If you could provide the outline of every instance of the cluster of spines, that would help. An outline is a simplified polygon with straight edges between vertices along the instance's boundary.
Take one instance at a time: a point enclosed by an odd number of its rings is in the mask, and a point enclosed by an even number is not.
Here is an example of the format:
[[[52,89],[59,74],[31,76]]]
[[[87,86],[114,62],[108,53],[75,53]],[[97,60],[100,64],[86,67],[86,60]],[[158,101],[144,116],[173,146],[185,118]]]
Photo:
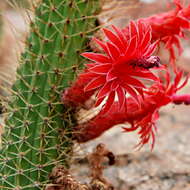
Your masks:
[[[62,164],[68,164],[67,160],[72,151],[72,143],[71,138],[72,134],[71,129],[75,121],[72,109],[64,107],[60,99],[60,95],[64,88],[68,86],[75,74],[75,69],[82,66],[80,55],[80,51],[85,49],[88,37],[91,31],[95,30],[94,23],[95,17],[89,16],[94,14],[98,7],[98,0],[93,0],[89,1],[85,0],[43,0],[40,4],[35,13],[35,19],[31,24],[31,32],[26,45],[26,49],[22,56],[22,63],[17,72],[17,80],[12,89],[12,96],[9,104],[7,108],[8,114],[5,130],[3,137],[2,149],[0,152],[0,189],[10,189],[25,190],[42,189],[48,180],[48,174],[55,165]]]

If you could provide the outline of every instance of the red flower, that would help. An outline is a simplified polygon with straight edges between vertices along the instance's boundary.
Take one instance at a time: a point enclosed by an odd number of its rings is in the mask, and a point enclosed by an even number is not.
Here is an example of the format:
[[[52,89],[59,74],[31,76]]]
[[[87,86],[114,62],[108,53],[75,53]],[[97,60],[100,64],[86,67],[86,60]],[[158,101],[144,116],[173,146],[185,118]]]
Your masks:
[[[182,46],[181,48],[180,38],[184,38],[184,30],[186,29],[190,29],[190,5],[186,8],[181,4],[180,0],[174,0],[174,3],[176,6],[175,10],[172,10],[168,12],[154,15],[147,18],[141,19],[140,20],[151,25],[152,29],[152,41],[159,40],[165,44],[165,48],[169,49],[170,55],[170,59],[173,63],[176,59],[174,47],[176,46],[179,52],[179,55],[182,51]]]
[[[84,78],[90,74],[94,74],[94,76],[85,87],[84,90],[86,92],[94,90],[97,90],[96,100],[97,99],[95,106],[99,106],[106,97],[107,99],[104,108],[104,112],[108,112],[114,102],[116,95],[118,98],[120,110],[121,109],[126,106],[126,94],[129,94],[136,102],[140,102],[138,95],[143,96],[143,91],[147,87],[143,84],[142,79],[149,80],[159,80],[149,69],[155,67],[159,67],[159,58],[156,56],[151,56],[155,49],[157,44],[156,42],[151,45],[151,34],[152,32],[150,26],[143,24],[145,23],[140,22],[134,23],[136,22],[131,21],[129,27],[129,32],[127,36],[126,34],[119,29],[113,26],[114,33],[108,29],[104,29],[104,33],[108,39],[108,42],[102,42],[96,39],[94,40],[98,43],[105,53],[106,54],[94,53],[83,53],[82,55],[93,62],[87,65],[87,72],[83,74]]]
[[[184,95],[182,100],[180,96],[176,95],[177,91],[179,90],[187,84],[188,78],[188,76],[180,86],[180,83],[184,72],[178,71],[175,72],[176,75],[173,83],[172,83],[170,78],[171,78],[168,71],[166,71],[165,80],[166,81],[160,81],[160,83],[156,83],[147,91],[147,95],[145,97],[145,101],[141,104],[143,105],[142,107],[143,113],[140,117],[138,116],[133,120],[129,123],[131,123],[131,127],[129,128],[124,128],[125,131],[128,132],[140,129],[138,133],[140,136],[140,143],[137,145],[141,147],[152,139],[152,143],[151,145],[153,150],[155,140],[156,122],[159,118],[159,111],[160,107],[164,106],[172,102],[176,104],[176,99],[178,102],[180,101],[188,105],[190,99],[189,95],[185,95],[186,99],[184,99]],[[146,112],[146,116],[142,116],[145,114]]]
[[[140,147],[148,142],[152,139],[151,145],[153,149],[155,141],[156,122],[159,118],[159,108],[172,102],[175,103],[177,100],[177,104],[181,103],[190,104],[190,95],[185,95],[186,101],[183,95],[179,96],[175,93],[187,84],[188,76],[185,81],[180,85],[183,73],[177,71],[173,84],[170,78],[171,78],[168,72],[166,72],[165,81],[161,81],[156,83],[150,88],[146,92],[144,100],[141,103],[141,107],[138,106],[135,100],[131,98],[132,97],[127,98],[128,104],[128,110],[120,110],[118,101],[114,103],[110,110],[110,113],[105,115],[101,112],[91,120],[84,124],[82,124],[76,127],[77,131],[79,131],[76,136],[78,142],[85,142],[89,140],[93,139],[99,136],[104,132],[112,127],[117,124],[121,124],[127,122],[132,126],[128,128],[124,128],[125,132],[129,132],[138,130],[138,134],[140,135],[140,141],[138,145]]]
[[[152,138],[151,149],[153,149],[155,142],[155,133],[157,129],[156,126],[156,122],[159,118],[159,114],[157,109],[156,109],[151,113],[152,112],[147,112],[147,115],[141,119],[134,120],[132,124],[131,122],[131,128],[122,128],[126,131],[124,132],[129,132],[134,131],[140,129],[138,133],[140,136],[140,142],[135,146],[140,148],[145,144],[147,144]]]

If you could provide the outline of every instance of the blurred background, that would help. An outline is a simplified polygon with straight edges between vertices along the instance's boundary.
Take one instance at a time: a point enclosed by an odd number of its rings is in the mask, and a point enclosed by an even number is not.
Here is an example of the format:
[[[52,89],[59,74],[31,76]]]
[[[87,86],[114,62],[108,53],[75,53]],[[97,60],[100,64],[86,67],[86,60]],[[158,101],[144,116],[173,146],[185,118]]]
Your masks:
[[[100,142],[104,143],[116,156],[116,165],[105,169],[105,175],[117,189],[122,190],[190,190],[190,107],[182,105],[178,106],[170,105],[162,109],[160,119],[158,123],[158,131],[154,150],[151,152],[149,146],[145,146],[139,151],[135,151],[134,147],[138,141],[138,136],[134,133],[122,133],[121,127],[117,126],[113,128],[97,139],[85,144],[75,146],[75,155],[72,168],[74,175],[80,180],[86,182],[86,176],[88,176],[88,167],[84,157]],[[11,94],[9,90],[16,77],[16,69],[19,64],[19,58],[24,48],[26,39],[29,29],[29,24],[32,19],[34,7],[38,0],[29,1],[25,0],[0,0],[0,98],[3,99]],[[136,19],[169,10],[173,7],[168,4],[170,0],[101,0],[102,11],[98,16],[98,24],[105,26],[113,24],[123,28],[131,19]],[[187,33],[187,40],[183,40],[184,53],[178,60],[177,64],[187,75],[190,71],[190,34]],[[163,62],[168,61],[168,53],[160,48],[160,55]],[[185,93],[190,93],[190,83],[180,92]],[[102,36],[99,31],[95,35]]]
[[[9,91],[8,90],[15,79],[15,72],[17,67],[19,63],[18,61],[21,53],[23,50],[24,46],[24,42],[27,35],[28,27],[29,16],[31,13],[31,11],[29,11],[30,6],[27,0],[1,0],[0,3],[0,92],[1,98],[8,95]]]

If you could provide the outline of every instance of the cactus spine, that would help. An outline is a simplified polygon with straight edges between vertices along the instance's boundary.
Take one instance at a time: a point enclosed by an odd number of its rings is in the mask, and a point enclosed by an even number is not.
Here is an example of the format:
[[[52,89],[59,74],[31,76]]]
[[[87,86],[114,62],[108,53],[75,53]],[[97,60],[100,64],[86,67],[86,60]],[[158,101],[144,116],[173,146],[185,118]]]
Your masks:
[[[43,189],[47,182],[49,173],[55,165],[62,164],[66,165],[69,155],[72,151],[72,126],[75,122],[72,110],[63,106],[60,100],[61,91],[68,86],[71,80],[73,80],[76,69],[82,66],[82,61],[79,53],[85,49],[87,40],[91,31],[95,29],[94,24],[94,18],[92,15],[98,10],[98,0],[42,0],[35,12],[35,19],[31,26],[31,32],[27,41],[26,49],[22,56],[22,63],[17,72],[17,80],[12,89],[12,96],[7,108],[9,114],[7,118],[4,134],[2,138],[2,149],[0,152],[0,189],[23,190],[34,190]]]

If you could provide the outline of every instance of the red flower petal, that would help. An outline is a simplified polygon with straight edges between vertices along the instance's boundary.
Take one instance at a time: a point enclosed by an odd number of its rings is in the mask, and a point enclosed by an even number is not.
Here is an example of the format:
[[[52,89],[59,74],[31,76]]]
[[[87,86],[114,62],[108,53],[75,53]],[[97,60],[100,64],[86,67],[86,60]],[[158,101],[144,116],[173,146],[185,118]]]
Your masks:
[[[126,76],[125,79],[125,84],[127,84],[131,85],[135,87],[142,88],[146,88],[144,84],[139,80],[129,76]]]
[[[114,91],[119,87],[119,84],[117,80],[114,80],[111,85],[111,90]]]
[[[110,70],[107,74],[106,78],[106,82],[107,80],[108,82],[113,80],[117,78],[114,74],[113,71],[114,70]]]
[[[135,51],[136,51],[137,45],[137,36],[135,36],[130,40],[126,53],[125,51],[125,55],[127,55],[130,59],[131,55],[132,57]]]
[[[118,28],[113,25],[112,26],[112,27],[120,39],[124,47],[125,49],[126,47],[127,41],[123,32]]]
[[[140,94],[143,99],[144,99],[144,93],[142,89],[142,88],[135,87],[135,90]],[[139,98],[140,98],[140,97],[139,96]]]
[[[87,58],[93,61],[101,63],[109,63],[111,61],[110,58],[109,58],[106,56],[102,54],[96,53],[85,52],[87,53],[83,53],[81,54],[82,56]]]
[[[112,57],[113,60],[117,60],[118,58],[118,56],[119,58],[121,54],[119,49],[114,45],[111,43],[107,42],[107,45],[110,57]]]
[[[190,76],[187,76],[182,84],[176,89],[177,91],[184,87],[187,83],[190,77]]]
[[[140,105],[140,103],[138,95],[134,89],[128,85],[127,84],[123,84],[123,86],[126,90],[131,96],[133,99],[134,97],[134,100],[138,103],[136,104]]]
[[[124,105],[126,97],[125,94],[125,90],[124,92],[123,88],[119,87],[118,89],[117,87],[117,91],[118,99],[120,108],[121,110]]]
[[[152,55],[156,48],[158,43],[158,41],[155,42],[149,46],[148,50],[144,53],[144,56],[148,57]]]
[[[182,77],[183,73],[183,71],[180,71],[176,73],[176,76],[174,82],[174,86],[175,84],[176,88],[179,83]]]
[[[97,74],[88,72],[84,72],[86,73],[81,73],[80,76],[81,77],[88,80],[92,80],[93,78],[99,76]]]
[[[105,83],[105,77],[103,76],[99,76],[101,77],[98,77],[92,80],[88,83],[84,89],[85,92],[95,89],[101,86]]]
[[[139,32],[137,27],[134,21],[130,21],[129,25],[129,29],[131,38],[136,35],[139,36]]]
[[[137,24],[139,32],[139,39],[142,39],[141,45],[144,41],[145,37],[148,32],[149,32],[151,31],[147,30],[147,27],[146,27],[144,22],[141,22],[140,18],[137,22]]]
[[[122,42],[121,42],[120,38],[111,31],[107,29],[103,29],[104,32],[107,37],[115,46],[121,48],[119,49],[124,49]]]
[[[151,40],[152,35],[151,34],[150,30],[146,30],[148,31],[146,32],[141,43],[141,48],[142,50],[146,49],[149,44]]]
[[[89,71],[93,73],[100,74],[106,74],[112,66],[109,62],[108,64],[105,64],[97,65],[93,67],[89,68]]]
[[[105,53],[109,55],[109,52],[106,44],[105,44],[96,38],[93,38],[94,41],[103,49]]]
[[[113,90],[109,95],[107,100],[107,104],[106,102],[104,109],[103,107],[102,115],[103,114],[109,111],[111,108],[114,102],[115,97],[115,93]]]
[[[108,95],[110,91],[111,85],[111,83],[106,83],[100,90],[97,95],[97,99],[103,98],[104,97]]]
[[[146,70],[145,72],[141,72],[133,71],[128,75],[133,76],[134,76],[142,78],[149,80],[158,81],[159,79],[155,74],[151,72]]]
[[[95,107],[99,106],[103,101],[105,98],[106,97],[104,97],[97,99],[97,100],[95,104]]]

